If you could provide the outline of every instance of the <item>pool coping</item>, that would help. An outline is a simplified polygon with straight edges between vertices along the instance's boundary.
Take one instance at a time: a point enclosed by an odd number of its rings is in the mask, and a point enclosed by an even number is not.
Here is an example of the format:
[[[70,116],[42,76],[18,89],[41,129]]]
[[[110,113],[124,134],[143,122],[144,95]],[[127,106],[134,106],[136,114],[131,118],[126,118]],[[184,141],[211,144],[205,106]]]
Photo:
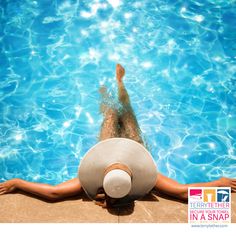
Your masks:
[[[12,194],[0,195],[0,202],[1,206],[0,211],[0,223],[187,223],[188,208],[188,204],[169,197],[151,193],[141,200],[135,202],[132,206],[108,210],[96,205],[85,196],[70,199],[63,201],[53,202],[45,201],[39,198],[36,198],[31,195],[20,193],[16,193]],[[232,223],[236,223],[236,193],[232,193],[231,199],[232,205],[231,209]]]

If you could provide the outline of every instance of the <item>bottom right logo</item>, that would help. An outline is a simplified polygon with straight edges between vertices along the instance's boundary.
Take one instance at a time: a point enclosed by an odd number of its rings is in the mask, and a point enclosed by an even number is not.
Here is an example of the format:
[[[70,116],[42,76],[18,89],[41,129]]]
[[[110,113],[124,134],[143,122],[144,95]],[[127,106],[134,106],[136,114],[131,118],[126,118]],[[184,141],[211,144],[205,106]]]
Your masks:
[[[224,224],[231,223],[231,188],[227,187],[222,188],[220,187],[190,187],[188,190],[188,222],[192,224]]]

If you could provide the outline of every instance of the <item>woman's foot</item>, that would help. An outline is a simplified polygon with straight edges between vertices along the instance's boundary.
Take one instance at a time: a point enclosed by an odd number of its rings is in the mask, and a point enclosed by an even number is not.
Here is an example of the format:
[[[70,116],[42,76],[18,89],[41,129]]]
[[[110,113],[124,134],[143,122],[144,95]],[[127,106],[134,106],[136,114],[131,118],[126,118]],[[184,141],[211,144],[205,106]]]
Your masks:
[[[0,183],[0,195],[12,192],[17,189],[16,188],[17,179],[13,179],[6,181],[7,182]]]
[[[226,178],[228,177],[223,177],[219,179],[220,185],[220,187],[231,187],[231,191],[236,192],[236,179]]]
[[[122,79],[125,74],[125,69],[119,64],[117,64],[116,67],[116,77],[118,82],[122,82]]]

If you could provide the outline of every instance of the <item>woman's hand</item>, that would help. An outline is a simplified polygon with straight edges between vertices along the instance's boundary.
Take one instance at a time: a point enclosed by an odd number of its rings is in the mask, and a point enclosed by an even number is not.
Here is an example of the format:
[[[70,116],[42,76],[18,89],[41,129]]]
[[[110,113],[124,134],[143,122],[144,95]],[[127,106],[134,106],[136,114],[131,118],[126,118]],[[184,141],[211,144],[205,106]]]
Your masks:
[[[12,179],[5,182],[1,183],[0,184],[0,195],[12,192],[15,190],[16,190],[16,186],[18,181],[20,180],[18,179]]]
[[[231,191],[235,192],[236,190],[236,179],[233,179],[225,177],[222,177],[219,179],[220,185],[219,187],[231,187]]]

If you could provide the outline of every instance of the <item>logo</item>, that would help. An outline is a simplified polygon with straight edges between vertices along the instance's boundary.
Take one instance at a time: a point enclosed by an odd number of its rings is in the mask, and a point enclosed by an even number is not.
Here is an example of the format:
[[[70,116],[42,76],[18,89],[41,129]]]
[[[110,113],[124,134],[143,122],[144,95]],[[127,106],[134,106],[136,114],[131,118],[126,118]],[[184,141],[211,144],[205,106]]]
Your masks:
[[[204,202],[216,202],[216,190],[214,189],[204,189],[204,193],[203,197],[204,195],[203,199],[204,197]]]
[[[192,187],[188,189],[188,222],[192,224],[224,224],[231,223],[231,188],[225,187],[226,188],[210,187]]]
[[[201,201],[202,199],[202,189],[190,189],[190,195],[191,199],[195,199],[197,202],[197,200]]]
[[[229,189],[219,189],[221,190],[217,190],[217,196],[218,202],[229,202],[230,194],[230,193]]]

